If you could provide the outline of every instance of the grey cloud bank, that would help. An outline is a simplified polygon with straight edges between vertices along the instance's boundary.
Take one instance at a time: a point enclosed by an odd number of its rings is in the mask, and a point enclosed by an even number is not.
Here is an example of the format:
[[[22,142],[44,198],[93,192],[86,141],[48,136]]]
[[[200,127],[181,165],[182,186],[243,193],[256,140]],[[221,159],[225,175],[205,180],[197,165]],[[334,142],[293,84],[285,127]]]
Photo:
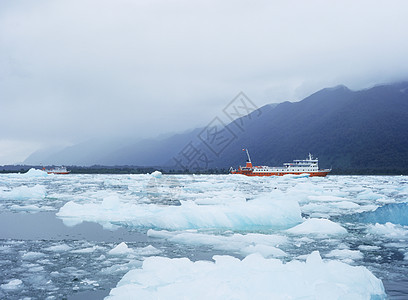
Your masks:
[[[0,164],[20,162],[33,151],[46,146],[67,145],[92,138],[112,136],[140,138],[206,125],[241,89],[259,106],[273,102],[298,100],[323,87],[344,84],[355,90],[381,83],[408,79],[408,65],[405,58],[408,51],[407,20],[408,3],[404,1],[263,1],[254,3],[249,1],[124,1],[86,1],[3,1],[0,5],[0,154]]]

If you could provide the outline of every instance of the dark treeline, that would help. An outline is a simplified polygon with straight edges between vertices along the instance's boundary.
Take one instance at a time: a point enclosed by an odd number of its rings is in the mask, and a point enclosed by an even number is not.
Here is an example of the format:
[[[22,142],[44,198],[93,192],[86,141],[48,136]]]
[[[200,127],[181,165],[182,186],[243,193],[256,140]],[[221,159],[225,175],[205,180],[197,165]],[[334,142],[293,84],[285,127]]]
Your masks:
[[[175,169],[159,167],[122,166],[102,166],[96,165],[87,167],[81,166],[67,166],[67,169],[71,171],[71,174],[144,174],[151,173],[157,170],[165,174],[228,174],[229,170],[225,168],[214,168],[203,170]],[[329,175],[408,175],[408,168],[388,168],[390,169],[382,168],[354,168],[352,169],[348,168],[335,168]],[[0,173],[25,173],[31,168],[42,169],[42,166],[14,165],[8,165],[4,166],[0,166]],[[46,168],[52,168],[52,166]]]
[[[80,166],[67,166],[67,170],[71,171],[71,174],[144,174],[151,173],[157,170],[165,174],[228,174],[228,169],[219,168],[221,169],[214,168],[206,170],[191,170],[185,169],[185,170],[156,167],[125,166],[92,166],[88,167]],[[41,166],[13,165],[7,166],[0,166],[0,173],[23,173],[27,172],[30,168],[40,169],[44,168]],[[47,165],[47,170],[55,166],[48,167]]]
[[[357,169],[335,169],[329,174],[332,175],[408,175],[408,169],[395,169],[397,168],[391,169],[361,169],[355,168]]]

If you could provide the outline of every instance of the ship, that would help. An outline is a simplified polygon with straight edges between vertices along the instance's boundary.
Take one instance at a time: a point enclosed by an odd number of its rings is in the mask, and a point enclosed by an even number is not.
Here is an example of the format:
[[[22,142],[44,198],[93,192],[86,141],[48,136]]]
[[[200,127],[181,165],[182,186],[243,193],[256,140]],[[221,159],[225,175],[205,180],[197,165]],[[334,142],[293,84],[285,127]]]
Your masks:
[[[68,171],[65,167],[57,167],[50,169],[46,169],[44,168],[42,169],[43,171],[48,173],[49,174],[68,174],[72,171]]]
[[[237,169],[230,168],[230,174],[240,174],[248,176],[282,176],[290,174],[299,176],[312,177],[316,176],[319,177],[324,177],[331,172],[331,169],[319,169],[318,164],[318,158],[314,158],[313,155],[309,153],[308,157],[303,160],[295,160],[291,163],[284,163],[282,167],[257,166],[253,166],[251,160],[248,149],[243,149],[246,153],[248,158],[245,167],[241,167],[241,166]]]

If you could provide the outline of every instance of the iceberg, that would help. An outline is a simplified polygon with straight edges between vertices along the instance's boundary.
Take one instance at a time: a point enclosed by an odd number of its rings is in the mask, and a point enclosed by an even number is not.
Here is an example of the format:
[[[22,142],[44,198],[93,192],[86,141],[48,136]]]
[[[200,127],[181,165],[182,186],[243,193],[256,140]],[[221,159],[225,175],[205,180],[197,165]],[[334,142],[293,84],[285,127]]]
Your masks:
[[[27,172],[22,174],[23,175],[27,177],[48,177],[48,173],[44,171],[38,169],[32,168],[30,168]]]
[[[366,223],[379,223],[384,224],[388,222],[401,225],[408,225],[408,203],[394,203],[390,204],[387,204],[383,206],[379,207],[375,210],[370,212],[365,212],[352,216],[358,220],[358,221]]]
[[[108,228],[110,224],[120,224],[133,227],[138,227],[175,230],[201,228],[225,228],[243,230],[266,228],[271,229],[286,229],[298,224],[302,221],[300,207],[296,201],[288,200],[275,200],[265,197],[243,202],[239,202],[228,205],[199,205],[192,201],[180,201],[181,206],[165,206],[153,204],[139,204],[111,201],[99,203],[88,203],[80,204],[70,201],[61,208],[57,214],[67,226],[79,224],[84,221],[97,222]]]
[[[30,187],[29,187],[25,185],[21,185],[23,186],[16,187],[9,191],[0,191],[0,199],[17,200],[40,200],[45,198],[46,196],[46,190],[45,186],[41,185],[37,185]]]
[[[152,172],[151,175],[152,177],[157,178],[161,178],[162,177],[162,173],[161,172],[156,170],[157,171]]]
[[[295,260],[284,264],[279,259],[266,259],[258,254],[251,254],[242,260],[229,256],[214,256],[213,261],[192,261],[187,258],[178,258],[152,257],[145,259],[141,268],[132,270],[125,274],[106,299],[130,299],[136,295],[141,299],[179,299],[182,294],[183,299],[308,299],[368,299],[373,298],[382,299],[386,297],[382,281],[374,276],[367,268],[359,266],[351,266],[338,261],[330,261],[324,262],[321,258],[319,252],[315,251],[307,257],[306,263]]]
[[[321,219],[311,218],[313,219],[308,219],[301,224],[287,230],[290,234],[304,234],[309,235],[307,234],[318,235],[342,235],[347,234],[347,230],[342,226],[327,219]]]

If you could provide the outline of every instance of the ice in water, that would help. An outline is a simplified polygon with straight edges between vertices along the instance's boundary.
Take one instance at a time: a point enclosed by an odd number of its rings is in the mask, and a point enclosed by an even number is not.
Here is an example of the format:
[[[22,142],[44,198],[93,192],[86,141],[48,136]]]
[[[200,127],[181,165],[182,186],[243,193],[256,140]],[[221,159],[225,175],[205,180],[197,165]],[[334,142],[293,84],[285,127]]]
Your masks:
[[[142,268],[129,271],[112,291],[107,299],[129,299],[136,295],[144,299],[176,299],[182,296],[185,299],[296,299],[302,298],[317,299],[368,299],[372,297],[384,297],[383,283],[364,267],[355,267],[336,261],[323,262],[317,250],[307,257],[306,262],[294,261],[284,264],[280,260],[264,258],[258,254],[251,254],[242,260],[229,256],[213,256],[214,262],[204,261],[193,262],[185,258],[173,259],[158,257],[149,258],[144,261]]]
[[[99,224],[106,228],[105,235],[116,229],[143,236],[143,241],[108,240],[103,236],[98,240],[80,235],[65,240],[63,235],[54,234],[49,238],[5,237],[1,239],[0,252],[1,281],[0,298],[49,297],[62,298],[74,293],[107,289],[112,298],[129,296],[130,290],[147,299],[165,295],[178,295],[182,289],[186,296],[194,299],[198,297],[226,299],[301,297],[328,299],[344,297],[355,299],[384,298],[385,293],[408,296],[406,269],[408,265],[408,228],[406,224],[408,177],[384,176],[331,176],[324,178],[282,178],[276,177],[252,178],[236,175],[186,175],[170,176],[156,173],[141,175],[93,175],[43,176],[33,175],[0,175],[0,205],[3,213],[28,214],[51,212],[73,229],[90,224]],[[8,232],[0,231],[4,237]]]

